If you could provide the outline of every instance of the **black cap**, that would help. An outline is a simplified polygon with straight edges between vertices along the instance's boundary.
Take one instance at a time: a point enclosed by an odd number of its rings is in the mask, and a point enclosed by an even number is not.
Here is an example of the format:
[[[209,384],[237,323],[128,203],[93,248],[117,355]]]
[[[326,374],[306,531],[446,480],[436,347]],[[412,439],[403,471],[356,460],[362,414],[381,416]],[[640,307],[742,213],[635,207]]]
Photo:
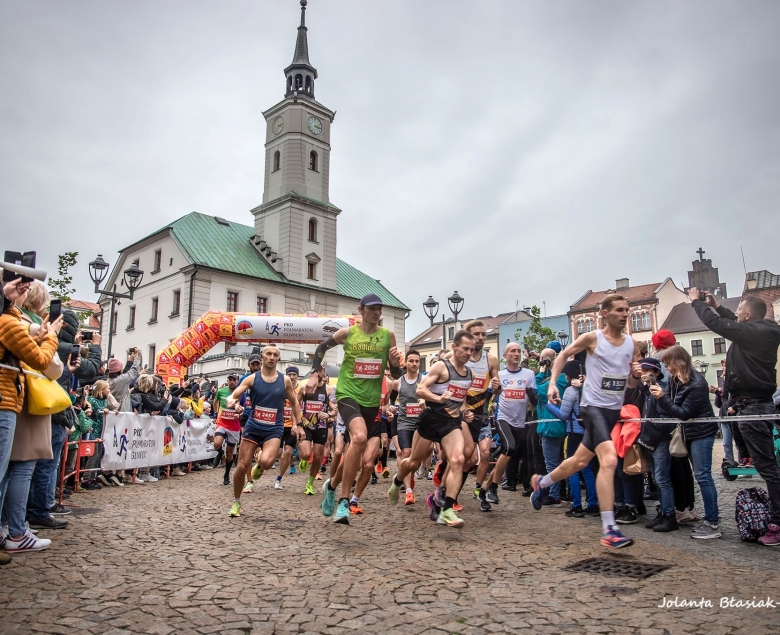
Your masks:
[[[262,359],[260,355],[256,354],[252,354],[249,358],[249,364],[256,363],[262,363]]]
[[[240,376],[236,373],[230,373],[227,378],[228,380],[232,378],[234,379],[238,379],[239,377]]]
[[[361,298],[359,306],[363,306],[382,305],[384,304],[381,298],[375,294],[372,293],[365,295]]]

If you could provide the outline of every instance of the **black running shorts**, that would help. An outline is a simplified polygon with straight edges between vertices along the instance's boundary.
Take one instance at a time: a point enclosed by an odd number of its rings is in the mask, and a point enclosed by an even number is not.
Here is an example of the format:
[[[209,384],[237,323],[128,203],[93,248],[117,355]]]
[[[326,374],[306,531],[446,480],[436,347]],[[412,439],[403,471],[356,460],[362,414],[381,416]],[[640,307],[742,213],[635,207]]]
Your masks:
[[[311,428],[304,426],[304,430],[306,435],[306,441],[312,442],[317,445],[326,445],[327,441],[328,433],[328,428]]]
[[[415,431],[414,429],[402,429],[397,430],[397,433],[399,449],[403,450],[406,449],[411,449],[412,445],[413,438]]]
[[[581,443],[588,450],[595,453],[595,449],[602,443],[607,441],[611,441],[611,432],[619,419],[620,411],[593,406],[586,406],[580,408],[583,419],[583,427],[585,430]]]
[[[283,445],[288,446],[292,448],[296,447],[297,443],[297,436],[292,433],[292,427],[285,427],[282,442]]]
[[[425,439],[439,444],[445,436],[456,430],[461,431],[461,420],[434,413],[430,408],[426,408],[422,412],[419,418],[417,432]]]
[[[381,419],[377,422],[377,416],[379,412],[379,406],[371,407],[362,406],[353,399],[349,398],[344,398],[337,401],[338,411],[345,425],[345,430],[344,434],[345,442],[349,443],[349,435],[350,425],[353,419],[360,418],[364,420],[366,427],[368,439],[375,438],[379,438],[385,430],[385,424]]]

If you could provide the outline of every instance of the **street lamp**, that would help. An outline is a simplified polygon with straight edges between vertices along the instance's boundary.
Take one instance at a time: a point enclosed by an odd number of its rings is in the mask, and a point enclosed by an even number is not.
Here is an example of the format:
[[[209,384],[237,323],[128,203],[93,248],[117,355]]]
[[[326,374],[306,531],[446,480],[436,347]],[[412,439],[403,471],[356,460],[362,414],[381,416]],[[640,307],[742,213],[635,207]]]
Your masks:
[[[706,373],[709,367],[709,363],[705,362],[697,362],[696,365],[701,373],[706,376]]]
[[[558,340],[563,348],[565,348],[568,340],[569,339],[569,335],[564,330],[560,330],[557,334],[557,336]]]
[[[459,314],[465,301],[458,293],[457,291],[454,291],[453,295],[448,298],[448,304],[450,309],[454,315],[456,323]]]
[[[111,303],[107,352],[107,358],[110,358],[112,354],[112,339],[114,328],[114,317],[116,302],[119,299],[133,299],[134,293],[141,285],[144,273],[135,263],[123,272],[123,280],[128,289],[128,293],[125,294],[117,292],[115,283],[112,291],[100,290],[101,283],[106,279],[110,265],[102,257],[102,255],[98,255],[96,259],[89,263],[89,271],[90,277],[95,285],[95,293],[106,296],[111,297]]]
[[[455,321],[457,324],[458,315],[461,311],[465,300],[455,291],[448,299],[448,304],[450,309],[454,315]],[[423,304],[424,309],[431,322],[431,327],[435,324],[434,319],[438,313],[439,303],[430,296]],[[447,337],[446,330],[446,317],[442,313],[442,342],[441,349],[446,348],[446,341]]]
[[[425,303],[423,303],[424,310],[426,314],[430,320],[430,325],[433,326],[435,317],[438,313],[439,303],[436,301],[429,294],[429,297]]]

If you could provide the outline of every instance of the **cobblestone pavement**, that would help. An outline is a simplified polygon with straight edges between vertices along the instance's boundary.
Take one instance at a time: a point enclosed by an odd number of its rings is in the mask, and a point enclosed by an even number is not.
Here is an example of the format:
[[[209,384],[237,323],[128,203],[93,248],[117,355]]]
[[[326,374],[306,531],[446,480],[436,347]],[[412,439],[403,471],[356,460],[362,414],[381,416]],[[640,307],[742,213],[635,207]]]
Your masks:
[[[727,523],[724,540],[694,541],[685,530],[661,536],[636,525],[626,528],[638,543],[624,552],[606,554],[598,542],[598,519],[566,519],[563,508],[534,512],[520,493],[504,492],[493,513],[481,514],[471,494],[461,496],[466,527],[457,531],[430,522],[424,501],[410,507],[389,508],[384,497],[388,481],[369,487],[363,505],[366,512],[348,527],[334,525],[319,513],[321,495],[303,496],[303,475],[284,477],[285,490],[273,491],[271,477],[264,477],[254,494],[245,495],[243,516],[234,520],[227,516],[232,491],[221,484],[222,471],[212,470],[157,483],[74,494],[70,528],[50,533],[54,543],[47,552],[19,555],[0,572],[0,632],[120,635],[140,633],[177,635],[376,632],[384,635],[430,633],[611,633],[724,635],[739,631],[747,635],[776,632],[780,609],[719,608],[720,598],[771,598],[780,605],[780,551],[739,542],[733,527],[733,493],[741,487],[762,484],[758,478],[728,484],[717,474],[721,509]],[[617,561],[662,564],[671,567],[645,580],[567,571],[563,567],[592,556],[606,556]],[[658,608],[663,599],[711,600],[713,608]],[[430,481],[418,485],[420,502],[431,489]]]

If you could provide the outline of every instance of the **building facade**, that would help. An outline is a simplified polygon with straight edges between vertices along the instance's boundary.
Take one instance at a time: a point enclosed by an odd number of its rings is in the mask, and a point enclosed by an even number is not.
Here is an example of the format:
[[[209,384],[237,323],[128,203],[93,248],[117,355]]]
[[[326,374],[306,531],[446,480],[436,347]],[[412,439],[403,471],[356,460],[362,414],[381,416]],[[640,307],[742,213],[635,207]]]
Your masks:
[[[500,325],[499,330],[499,358],[501,358],[506,345],[513,342],[518,342],[522,344],[522,340],[528,329],[532,321],[532,317],[522,311],[511,314],[510,319]],[[555,339],[559,339],[557,335],[561,332],[565,333],[566,337],[559,340],[562,344],[571,342],[570,321],[567,314],[542,317],[540,318],[542,326],[549,328],[556,334]]]
[[[264,187],[261,204],[251,210],[253,224],[244,225],[215,216],[192,212],[123,249],[104,288],[126,292],[121,271],[135,263],[146,273],[132,300],[121,299],[115,308],[112,353],[121,358],[130,347],[138,347],[151,367],[157,354],[208,310],[254,313],[356,315],[359,297],[374,292],[385,302],[383,325],[394,331],[399,342],[403,342],[409,308],[380,282],[337,258],[337,223],[341,210],[330,202],[329,184],[331,127],[335,113],[314,99],[314,82],[319,75],[309,61],[305,16],[306,6],[302,6],[293,61],[285,70],[285,98],[262,114],[266,121]],[[219,344],[190,369],[190,374],[206,373],[217,379],[244,367],[252,346]],[[295,363],[305,373],[315,346],[286,344],[282,348],[282,367]],[[103,312],[102,333],[107,341],[111,302],[107,296],[98,299]],[[326,361],[337,364],[343,355],[340,348],[329,352]]]

